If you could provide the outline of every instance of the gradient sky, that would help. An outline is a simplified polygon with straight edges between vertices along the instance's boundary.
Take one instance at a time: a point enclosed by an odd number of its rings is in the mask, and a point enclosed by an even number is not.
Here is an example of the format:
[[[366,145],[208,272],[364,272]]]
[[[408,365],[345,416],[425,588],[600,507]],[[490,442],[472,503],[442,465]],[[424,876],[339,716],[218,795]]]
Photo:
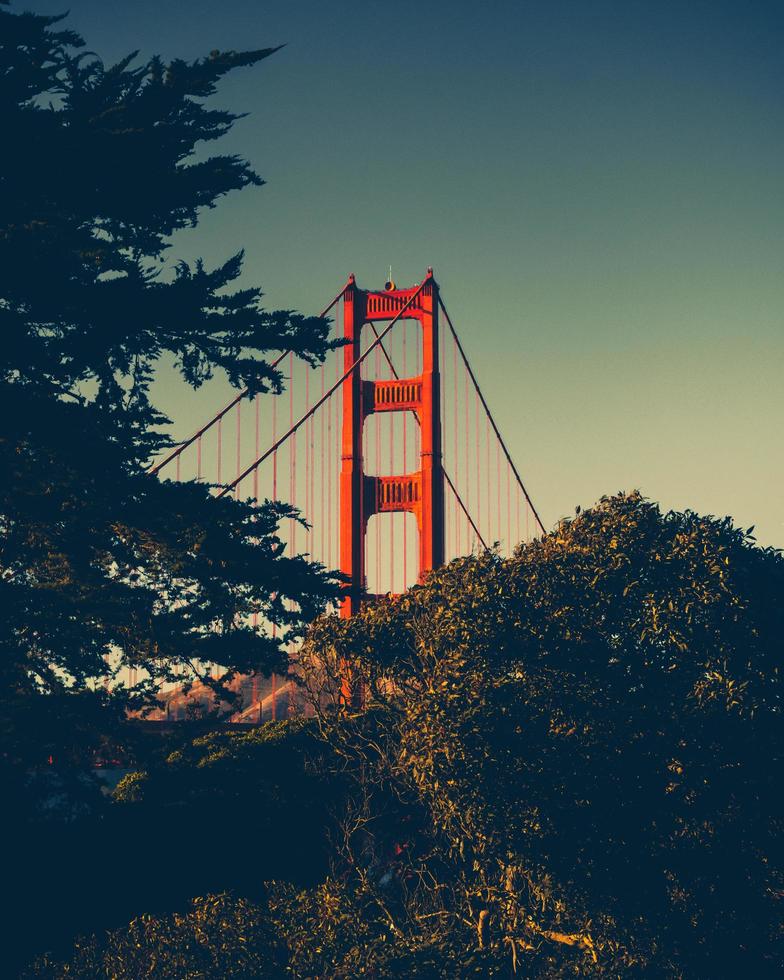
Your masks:
[[[399,285],[417,282],[431,263],[465,347],[546,525],[609,492],[636,487],[666,507],[733,516],[744,526],[756,524],[759,543],[784,547],[784,57],[784,4],[712,0],[564,0],[469,2],[274,0],[71,0],[68,21],[107,62],[137,48],[145,54],[192,58],[211,51],[288,44],[274,58],[225,80],[217,103],[247,113],[222,148],[246,155],[269,184],[228,197],[177,243],[179,255],[218,261],[246,247],[245,282],[263,285],[269,306],[316,312],[353,270],[361,286],[380,287],[390,262]],[[219,380],[193,396],[169,381],[159,389],[160,402],[183,436],[227,399],[227,386]],[[13,6],[51,13],[67,7],[64,0],[33,0]]]

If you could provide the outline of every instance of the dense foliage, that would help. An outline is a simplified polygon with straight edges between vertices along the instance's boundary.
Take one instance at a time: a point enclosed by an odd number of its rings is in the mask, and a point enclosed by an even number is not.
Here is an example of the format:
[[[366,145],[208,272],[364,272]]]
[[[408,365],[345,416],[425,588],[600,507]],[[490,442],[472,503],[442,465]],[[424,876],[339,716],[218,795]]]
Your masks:
[[[301,746],[321,774],[340,774],[341,790],[330,798],[332,869],[320,884],[306,888],[280,881],[223,901],[241,915],[245,898],[253,901],[276,955],[296,977],[624,976],[707,978],[780,975],[784,962],[781,903],[784,886],[780,792],[782,767],[780,654],[784,615],[784,560],[779,552],[760,548],[729,521],[687,513],[663,513],[636,493],[609,498],[504,560],[491,552],[453,562],[401,598],[377,605],[350,621],[324,618],[311,631],[305,657],[324,749]],[[348,667],[364,691],[368,709],[358,713],[330,695]],[[120,933],[110,943],[126,944],[131,933]]]
[[[225,683],[238,671],[286,671],[284,648],[337,592],[337,583],[320,567],[284,553],[278,523],[294,513],[283,504],[214,500],[207,485],[162,483],[145,472],[151,455],[167,444],[151,387],[159,364],[175,365],[184,383],[197,386],[217,372],[253,393],[279,389],[283,381],[264,354],[286,348],[313,362],[329,348],[327,320],[262,309],[260,288],[239,286],[241,251],[216,268],[174,261],[170,254],[175,233],[196,226],[202,209],[213,207],[223,194],[263,183],[244,159],[205,152],[238,118],[209,101],[223,75],[267,58],[274,51],[217,52],[195,62],[127,59],[108,67],[55,18],[8,11],[0,0],[0,115],[4,126],[0,171],[0,464],[4,477],[0,490],[0,726],[4,734],[3,777],[14,803],[38,813],[52,800],[52,760],[58,791],[69,781],[73,807],[86,784],[78,775],[108,735],[122,743],[125,710],[150,704],[161,682],[206,674],[206,662],[222,664]],[[138,669],[139,687],[130,693],[118,682],[128,678],[127,667]],[[251,627],[252,614],[278,634]]]
[[[773,973],[781,969],[782,844],[779,799],[782,769],[780,657],[784,632],[784,561],[777,551],[756,548],[748,534],[723,521],[687,513],[665,515],[637,494],[610,498],[504,561],[491,554],[461,560],[433,574],[425,586],[347,623],[322,622],[311,641],[315,662],[348,663],[383,713],[378,732],[365,742],[346,718],[330,730],[358,760],[425,806],[427,839],[437,834],[436,851],[419,856],[424,844],[415,835],[403,851],[414,856],[399,878],[433,875],[432,886],[412,892],[398,885],[396,921],[406,942],[461,941],[525,963],[523,973],[703,976]]]

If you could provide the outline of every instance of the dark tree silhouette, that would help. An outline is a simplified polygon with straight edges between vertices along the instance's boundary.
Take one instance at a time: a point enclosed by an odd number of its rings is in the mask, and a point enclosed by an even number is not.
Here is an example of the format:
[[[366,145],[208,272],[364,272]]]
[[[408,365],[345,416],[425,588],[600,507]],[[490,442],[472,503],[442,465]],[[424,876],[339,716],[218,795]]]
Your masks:
[[[218,370],[253,393],[280,389],[283,380],[264,357],[267,351],[287,349],[314,363],[329,347],[327,320],[262,309],[260,288],[238,288],[242,251],[215,268],[172,261],[172,234],[197,224],[202,209],[214,207],[223,194],[263,183],[248,163],[235,155],[205,155],[204,147],[227,133],[238,116],[205,103],[226,73],[261,62],[276,49],[213,53],[195,62],[138,61],[135,53],[108,67],[54,17],[9,12],[0,0],[0,113],[4,145],[0,166],[0,501],[0,600],[4,613],[0,645],[0,721],[4,734],[3,762],[16,799],[49,798],[54,772],[60,786],[72,761],[75,773],[106,733],[121,727],[127,708],[149,704],[159,683],[208,660],[225,666],[225,682],[237,671],[285,670],[284,646],[337,594],[337,583],[321,567],[285,553],[277,533],[279,521],[295,513],[283,504],[215,500],[205,485],[162,483],[144,472],[151,455],[165,446],[164,418],[151,399],[151,385],[161,357],[175,363],[185,383],[196,387]],[[134,692],[96,680],[136,666],[143,680]],[[252,613],[278,626],[277,637],[249,625]]]

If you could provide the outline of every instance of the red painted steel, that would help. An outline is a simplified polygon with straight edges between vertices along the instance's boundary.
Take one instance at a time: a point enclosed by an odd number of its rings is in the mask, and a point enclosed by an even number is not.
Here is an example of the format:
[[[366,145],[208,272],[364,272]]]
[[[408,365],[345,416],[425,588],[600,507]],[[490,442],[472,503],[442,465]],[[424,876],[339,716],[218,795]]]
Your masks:
[[[425,280],[419,287],[381,291],[360,290],[352,274],[343,294],[344,356],[343,412],[340,487],[340,568],[350,583],[340,611],[344,618],[357,612],[365,587],[365,541],[369,517],[377,513],[407,511],[414,513],[419,533],[418,578],[444,562],[445,541],[439,355],[439,309],[438,286],[430,269]],[[380,381],[362,381],[360,340],[363,323],[381,320],[393,321],[405,317],[419,320],[422,331],[422,372],[415,377]],[[420,436],[419,469],[411,474],[366,477],[362,452],[364,423],[373,413],[394,411],[415,411],[419,422]]]

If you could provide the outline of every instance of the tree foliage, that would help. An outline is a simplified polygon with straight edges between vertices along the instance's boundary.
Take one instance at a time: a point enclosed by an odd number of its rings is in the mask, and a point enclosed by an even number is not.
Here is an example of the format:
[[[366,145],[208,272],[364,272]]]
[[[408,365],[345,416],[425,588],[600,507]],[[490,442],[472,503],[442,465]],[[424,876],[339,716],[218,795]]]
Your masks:
[[[200,853],[198,867],[181,873],[191,877],[194,887],[219,891],[247,887],[247,896],[258,898],[261,870],[265,879],[283,877],[302,886],[319,881],[328,873],[329,832],[345,791],[344,781],[336,774],[336,760],[328,745],[318,738],[314,724],[299,717],[239,731],[226,730],[208,731],[194,739],[182,739],[169,751],[147,760],[146,768],[128,773],[115,788],[113,813],[132,823],[137,833],[147,833],[171,840],[185,863],[192,854]],[[223,846],[213,850],[204,847],[205,839],[221,841],[230,852],[237,843],[244,858],[227,863]]]
[[[374,605],[348,622],[327,616],[313,627],[302,656],[324,745],[316,768],[325,775],[339,773],[344,790],[331,801],[332,869],[322,882],[309,888],[279,880],[255,897],[277,955],[295,977],[660,977],[778,976],[783,966],[781,900],[784,888],[780,794],[782,767],[780,660],[784,558],[727,521],[691,513],[664,513],[636,493],[611,496],[505,560],[490,552],[454,561],[403,596]],[[364,692],[366,710],[358,711],[337,692],[347,673]]]
[[[425,585],[346,622],[323,620],[310,639],[313,668],[338,676],[346,664],[377,708],[371,729],[367,718],[323,716],[330,738],[340,743],[361,777],[387,786],[425,811],[397,841],[403,860],[381,898],[402,943],[414,947],[443,942],[482,952],[504,971],[511,960],[524,975],[641,975],[706,976],[777,973],[781,968],[782,831],[778,801],[782,772],[780,651],[784,625],[784,560],[726,520],[661,511],[636,493],[607,499],[504,561],[492,553],[465,558],[433,573]],[[355,847],[354,874],[363,887],[378,887]],[[372,827],[372,804],[364,816]]]
[[[0,178],[0,445],[0,601],[6,614],[0,636],[0,715],[6,738],[4,760],[18,800],[31,786],[30,773],[53,757],[63,779],[71,759],[83,766],[108,730],[116,734],[127,709],[151,703],[161,682],[204,673],[206,660],[224,666],[222,684],[239,671],[286,671],[285,647],[338,592],[337,582],[319,566],[285,553],[277,525],[297,515],[283,503],[214,500],[207,485],[162,483],[145,472],[151,455],[169,443],[151,386],[159,363],[174,363],[184,383],[196,387],[217,372],[253,393],[279,390],[283,380],[264,355],[287,348],[313,363],[330,347],[327,320],[262,308],[260,288],[240,284],[241,250],[216,267],[172,259],[173,235],[198,223],[199,215],[227,193],[263,183],[250,165],[236,155],[207,154],[206,148],[227,133],[238,116],[214,106],[211,98],[226,73],[264,61],[275,49],[213,53],[194,62],[128,58],[107,66],[55,17],[13,12],[0,0],[0,110],[4,134]],[[138,668],[141,684],[131,693],[118,684],[126,667]],[[254,614],[278,635],[249,625]]]

